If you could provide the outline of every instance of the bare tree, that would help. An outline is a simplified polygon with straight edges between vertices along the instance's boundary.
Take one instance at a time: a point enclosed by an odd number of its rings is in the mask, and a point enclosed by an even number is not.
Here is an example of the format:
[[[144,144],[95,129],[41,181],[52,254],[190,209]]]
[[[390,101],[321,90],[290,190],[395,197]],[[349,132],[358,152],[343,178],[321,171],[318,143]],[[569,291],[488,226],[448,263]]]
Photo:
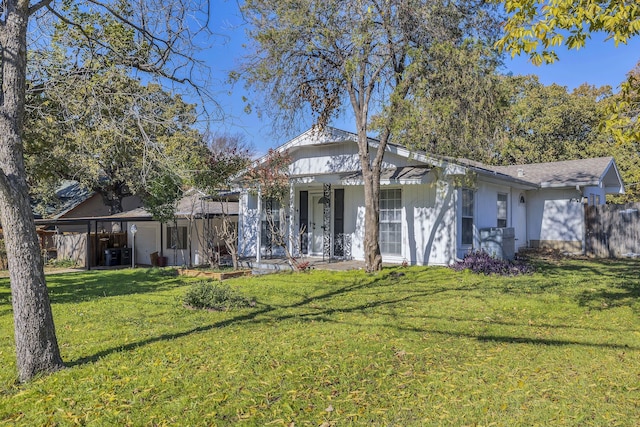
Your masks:
[[[237,236],[237,230],[234,222],[232,222],[225,208],[228,207],[228,199],[223,196],[230,188],[230,182],[233,177],[249,165],[252,149],[240,135],[228,134],[212,134],[205,134],[205,140],[209,151],[204,168],[195,174],[194,181],[196,186],[207,193],[213,199],[218,199],[221,205],[221,225],[208,228],[205,237],[209,261],[213,264],[218,264],[220,260],[220,251],[218,239],[222,239],[227,250],[232,257],[234,269],[238,269]]]
[[[238,243],[238,234],[237,223],[231,220],[230,216],[228,214],[228,198],[226,201],[221,199],[220,201],[221,211],[220,219],[221,221],[219,226],[213,226],[217,237],[224,243],[227,253],[231,256],[233,269],[236,270],[239,268]]]
[[[205,25],[209,8],[207,3],[160,0],[133,3],[104,0],[65,2],[17,0],[4,0],[0,9],[0,76],[2,87],[0,102],[0,217],[3,227],[10,274],[17,358],[18,376],[21,381],[25,381],[40,373],[55,371],[63,367],[55,332],[55,328],[45,281],[42,259],[30,204],[23,154],[23,144],[27,71],[27,51],[34,46],[36,38],[28,38],[28,29],[45,34],[52,28],[48,24],[64,26],[69,37],[76,37],[84,42],[78,45],[78,65],[95,67],[125,66],[156,75],[162,78],[196,87],[199,62],[195,60],[193,28],[205,28],[195,22],[199,17]],[[104,22],[117,22],[121,31],[115,32],[105,27]]]

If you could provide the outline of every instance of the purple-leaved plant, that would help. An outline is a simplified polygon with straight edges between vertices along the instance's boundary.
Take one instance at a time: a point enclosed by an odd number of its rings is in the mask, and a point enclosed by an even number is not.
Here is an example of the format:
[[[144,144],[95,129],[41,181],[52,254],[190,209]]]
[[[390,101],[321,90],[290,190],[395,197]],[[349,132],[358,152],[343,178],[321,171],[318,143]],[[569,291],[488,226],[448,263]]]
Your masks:
[[[453,264],[452,267],[455,271],[469,270],[477,274],[484,274],[489,275],[493,274],[505,276],[513,276],[521,274],[530,274],[534,272],[534,268],[530,265],[521,261],[510,261],[497,258],[483,251],[475,251],[466,254],[462,260]]]

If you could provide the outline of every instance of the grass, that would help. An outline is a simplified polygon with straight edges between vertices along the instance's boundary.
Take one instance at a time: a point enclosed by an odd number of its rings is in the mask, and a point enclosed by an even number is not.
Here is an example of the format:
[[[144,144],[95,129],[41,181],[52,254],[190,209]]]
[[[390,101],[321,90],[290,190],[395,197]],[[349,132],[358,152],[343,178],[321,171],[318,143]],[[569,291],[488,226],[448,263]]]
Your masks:
[[[23,385],[16,384],[8,281],[0,281],[0,423],[11,425],[252,425],[320,426],[371,425],[586,426],[637,425],[640,414],[640,285],[638,261],[564,261],[543,266],[535,275],[506,278],[480,276],[443,268],[393,268],[372,276],[361,272],[325,272],[293,273],[236,279],[226,283],[257,302],[255,307],[219,312],[186,310],[179,302],[193,280],[163,274],[161,270],[126,270],[55,275],[48,278],[61,351],[69,368]]]

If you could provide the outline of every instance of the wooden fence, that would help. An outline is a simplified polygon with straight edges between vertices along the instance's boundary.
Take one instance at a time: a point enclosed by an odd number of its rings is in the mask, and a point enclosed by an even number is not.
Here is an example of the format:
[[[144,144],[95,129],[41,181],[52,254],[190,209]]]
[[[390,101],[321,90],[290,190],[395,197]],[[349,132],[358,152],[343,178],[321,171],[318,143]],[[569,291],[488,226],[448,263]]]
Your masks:
[[[585,206],[585,243],[587,255],[599,257],[619,257],[640,256],[640,202],[622,205],[611,205]]]

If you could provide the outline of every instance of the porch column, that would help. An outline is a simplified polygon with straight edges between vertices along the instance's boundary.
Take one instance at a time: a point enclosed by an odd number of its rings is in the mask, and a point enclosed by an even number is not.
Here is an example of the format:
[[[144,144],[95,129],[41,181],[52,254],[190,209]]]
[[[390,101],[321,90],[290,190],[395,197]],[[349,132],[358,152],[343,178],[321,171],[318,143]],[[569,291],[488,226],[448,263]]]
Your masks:
[[[91,261],[92,263],[91,256],[91,222],[89,219],[87,222],[87,229],[85,255],[85,269],[87,270],[91,270]]]
[[[294,186],[293,182],[290,182],[289,189],[289,212],[287,216],[289,221],[288,228],[290,229],[288,230],[289,238],[287,244],[289,249],[289,253],[294,256],[298,256],[299,254],[295,252],[295,248],[294,243],[298,237],[295,225],[296,221],[295,206],[295,195]]]
[[[331,184],[327,183],[323,183],[323,194],[322,198],[323,202],[323,223],[322,227],[323,231],[323,262],[325,259],[325,257],[330,261],[332,257],[332,247],[331,240],[332,242],[331,229]]]
[[[258,186],[257,197],[257,223],[256,230],[257,228],[256,243],[256,262],[259,263],[261,262],[261,243],[262,221],[262,197],[261,188],[262,187]]]

